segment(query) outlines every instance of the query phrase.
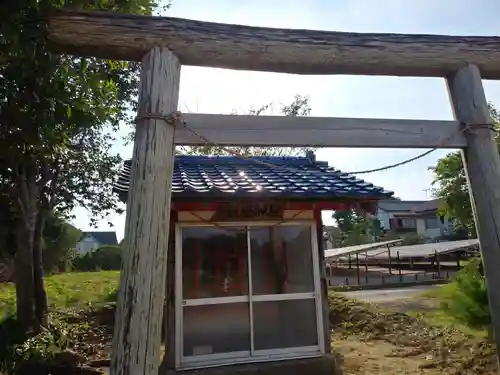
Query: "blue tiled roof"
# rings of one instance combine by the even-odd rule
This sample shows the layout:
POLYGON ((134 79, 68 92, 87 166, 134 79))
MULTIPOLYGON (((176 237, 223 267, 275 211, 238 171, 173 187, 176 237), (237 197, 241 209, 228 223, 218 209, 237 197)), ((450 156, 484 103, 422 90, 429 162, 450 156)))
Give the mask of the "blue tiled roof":
MULTIPOLYGON (((381 199, 391 197, 393 193, 328 166, 327 162, 316 161, 308 157, 254 157, 250 160, 229 156, 176 156, 172 184, 172 198, 188 197, 197 198, 263 197, 321 199, 349 198, 354 199, 364 198, 381 199)), ((127 160, 113 189, 125 200, 128 191, 131 161, 127 160)))

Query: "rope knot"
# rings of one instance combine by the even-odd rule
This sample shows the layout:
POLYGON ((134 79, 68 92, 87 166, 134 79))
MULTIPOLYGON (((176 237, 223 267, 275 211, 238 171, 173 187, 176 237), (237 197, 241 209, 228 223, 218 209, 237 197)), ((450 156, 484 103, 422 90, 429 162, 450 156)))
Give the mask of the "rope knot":
POLYGON ((493 123, 473 123, 461 122, 463 134, 473 134, 474 130, 483 129, 487 129, 492 131, 496 133, 497 132, 495 128, 493 123))
POLYGON ((152 119, 157 120, 162 120, 169 124, 174 125, 174 126, 180 123, 181 121, 182 112, 180 111, 174 111, 169 114, 165 115, 164 115, 160 113, 149 113, 145 115, 139 116, 138 116, 133 120, 137 124, 139 121, 144 120, 148 120, 152 119))

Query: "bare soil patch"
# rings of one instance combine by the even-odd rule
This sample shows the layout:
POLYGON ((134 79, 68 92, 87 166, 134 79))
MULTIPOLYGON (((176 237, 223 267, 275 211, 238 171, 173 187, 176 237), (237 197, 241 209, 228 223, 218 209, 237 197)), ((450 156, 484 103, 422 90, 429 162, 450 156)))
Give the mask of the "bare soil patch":
POLYGON ((441 374, 441 369, 422 369, 421 365, 429 360, 419 357, 410 356, 402 357, 396 355, 398 347, 394 345, 380 340, 368 341, 361 341, 355 337, 339 337, 333 334, 333 349, 342 357, 341 366, 343 371, 343 375, 353 375, 396 374, 400 375, 415 374, 441 374))
POLYGON ((387 311, 375 306, 348 299, 333 293, 330 299, 330 316, 333 332, 333 347, 341 356, 341 366, 345 374, 385 374, 389 375, 414 374, 451 374, 456 375, 497 374, 496 354, 494 348, 491 344, 455 329, 432 326, 421 320, 396 311, 387 311))

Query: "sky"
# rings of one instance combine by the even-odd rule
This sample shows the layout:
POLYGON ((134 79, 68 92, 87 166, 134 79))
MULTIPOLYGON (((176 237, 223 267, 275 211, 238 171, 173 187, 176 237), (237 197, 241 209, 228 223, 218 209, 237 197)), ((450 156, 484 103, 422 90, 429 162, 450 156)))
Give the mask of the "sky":
MULTIPOLYGON (((227 113, 237 110, 240 114, 273 101, 279 109, 280 103, 287 104, 298 94, 309 98, 313 116, 452 120, 452 113, 444 80, 435 78, 416 78, 349 76, 308 76, 189 67, 182 67, 179 109, 184 112, 227 113)), ((207 21, 270 27, 355 32, 467 35, 500 35, 498 16, 500 12, 500 0, 480 0, 476 2, 466 0, 359 0, 172 0, 172 7, 162 15, 207 21)), ((409 200, 431 199, 432 172, 427 169, 451 150, 439 150, 412 163, 386 171, 360 175, 363 179, 394 192, 396 197, 409 200)), ((407 159, 424 151, 416 149, 360 149, 327 148, 316 151, 317 160, 328 161, 330 165, 347 172, 375 168, 407 159)), ((75 210, 76 218, 72 223, 82 230, 115 230, 120 240, 123 236, 125 216, 115 214, 100 222, 97 229, 90 228, 88 213, 82 208, 75 210), (113 222, 113 227, 109 228, 108 222, 113 222)), ((483 81, 488 100, 500 108, 500 82, 483 81)), ((118 140, 112 150, 125 158, 132 157, 132 145, 125 146, 118 140)), ((325 224, 331 225, 331 213, 323 213, 325 224)))

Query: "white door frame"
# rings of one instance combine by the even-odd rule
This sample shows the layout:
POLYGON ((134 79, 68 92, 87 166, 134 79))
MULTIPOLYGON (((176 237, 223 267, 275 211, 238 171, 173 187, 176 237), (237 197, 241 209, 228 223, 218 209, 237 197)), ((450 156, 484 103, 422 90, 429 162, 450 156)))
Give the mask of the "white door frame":
POLYGON ((316 224, 314 220, 295 220, 279 224, 279 226, 306 226, 310 228, 311 236, 311 243, 314 291, 307 293, 293 293, 287 294, 253 295, 251 260, 250 231, 252 227, 276 226, 277 222, 267 221, 229 222, 208 223, 202 222, 195 222, 177 223, 175 230, 175 325, 175 361, 176 368, 187 368, 215 366, 220 365, 232 363, 258 362, 263 361, 310 357, 324 354, 325 350, 322 303, 319 268, 319 259, 316 224), (239 296, 193 299, 184 301, 182 293, 182 229, 190 227, 244 227, 247 235, 248 296, 239 296), (249 308, 250 330, 250 350, 246 351, 200 355, 193 357, 183 357, 183 306, 195 306, 226 303, 240 303, 248 302, 249 308), (273 349, 269 350, 254 350, 253 302, 307 299, 315 299, 316 314, 317 322, 318 346, 273 349))

